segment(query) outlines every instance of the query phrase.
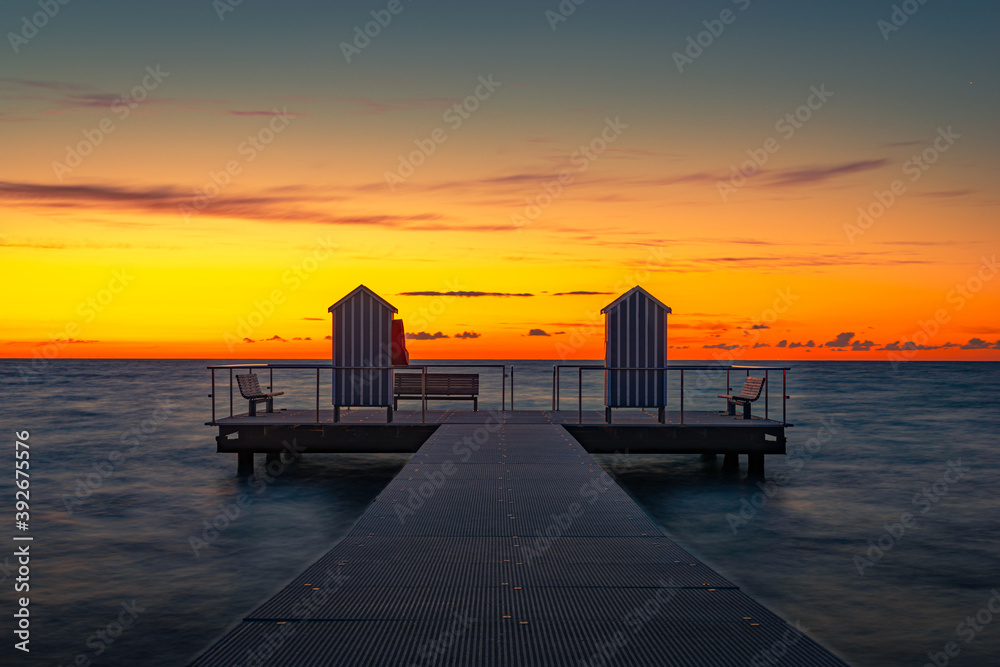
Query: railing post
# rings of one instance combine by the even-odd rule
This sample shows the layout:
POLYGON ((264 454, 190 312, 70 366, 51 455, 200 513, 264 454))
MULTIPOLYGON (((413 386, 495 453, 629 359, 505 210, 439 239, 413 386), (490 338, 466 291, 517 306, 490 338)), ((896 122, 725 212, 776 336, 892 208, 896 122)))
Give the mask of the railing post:
POLYGON ((765 419, 768 419, 768 414, 769 386, 768 376, 769 371, 765 369, 765 419))
POLYGON ((511 376, 510 374, 511 380, 511 388, 510 403, 511 411, 514 411, 514 366, 515 365, 511 364, 510 370, 511 376))
POLYGON ((506 411, 506 381, 507 373, 505 365, 501 365, 502 375, 502 392, 501 411, 506 411))
POLYGON ((578 366, 578 423, 582 423, 582 372, 583 368, 578 366))
POLYGON ((683 424, 684 422, 684 370, 682 367, 681 371, 680 386, 680 423, 683 424))
POLYGON ((213 367, 211 370, 211 392, 209 396, 212 400, 212 423, 214 424, 216 421, 215 393, 215 370, 213 367))
POLYGON ((786 415, 786 401, 787 397, 786 380, 786 376, 787 372, 785 368, 782 371, 783 375, 782 398, 782 423, 784 426, 787 422, 786 415))
POLYGON ((320 368, 316 367, 316 423, 320 423, 320 368))
POLYGON ((726 388, 725 393, 730 395, 731 391, 730 369, 727 368, 726 373, 726 388))
POLYGON ((556 393, 555 385, 556 375, 556 367, 557 366, 553 365, 552 374, 552 401, 551 399, 552 410, 555 411, 556 407, 556 397, 555 399, 556 393))
POLYGON ((233 370, 231 367, 229 370, 229 381, 230 413, 230 417, 233 417, 233 387, 232 383, 233 377, 233 370))
POLYGON ((269 381, 268 390, 269 392, 273 391, 273 368, 269 368, 269 381))
POLYGON ((423 366, 421 369, 421 391, 422 395, 421 408, 421 423, 425 423, 426 401, 426 375, 427 367, 423 366))

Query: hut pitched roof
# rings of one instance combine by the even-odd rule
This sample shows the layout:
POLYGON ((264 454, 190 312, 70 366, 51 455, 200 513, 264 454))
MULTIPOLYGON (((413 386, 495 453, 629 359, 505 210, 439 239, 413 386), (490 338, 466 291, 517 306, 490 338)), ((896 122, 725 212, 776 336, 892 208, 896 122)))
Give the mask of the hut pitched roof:
POLYGON ((641 293, 644 297, 663 309, 668 313, 672 312, 671 308, 663 303, 640 286, 636 286, 621 295, 601 310, 602 314, 614 309, 623 301, 636 292, 641 293))
POLYGON ((363 292, 389 309, 394 313, 398 313, 398 309, 389 303, 369 288, 362 284, 328 308, 328 311, 331 312, 351 299, 359 293, 363 292))

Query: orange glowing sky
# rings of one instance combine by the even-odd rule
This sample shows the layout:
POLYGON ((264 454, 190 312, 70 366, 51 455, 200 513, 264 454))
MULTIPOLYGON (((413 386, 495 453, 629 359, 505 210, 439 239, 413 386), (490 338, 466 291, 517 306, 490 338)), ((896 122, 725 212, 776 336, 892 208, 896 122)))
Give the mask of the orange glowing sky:
MULTIPOLYGON (((1000 360, 1000 281, 997 182, 997 59, 985 30, 998 17, 963 23, 959 8, 929 4, 887 40, 876 25, 885 8, 850 2, 825 8, 734 3, 736 21, 681 72, 674 57, 716 10, 587 3, 555 29, 534 2, 487 7, 409 5, 348 63, 343 48, 371 9, 304 2, 268 8, 245 3, 220 19, 209 3, 184 1, 153 9, 67 5, 37 35, 3 53, 0 253, 8 294, 0 345, 4 357, 325 358, 329 352, 329 305, 363 282, 397 307, 408 328, 412 358, 594 359, 603 357, 600 308, 637 283, 672 307, 670 342, 673 359, 918 359, 1000 360), (746 164, 749 178, 731 177, 746 164), (859 207, 876 215, 859 221, 859 207)), ((6 3, 3 26, 15 27, 34 4, 6 3)))

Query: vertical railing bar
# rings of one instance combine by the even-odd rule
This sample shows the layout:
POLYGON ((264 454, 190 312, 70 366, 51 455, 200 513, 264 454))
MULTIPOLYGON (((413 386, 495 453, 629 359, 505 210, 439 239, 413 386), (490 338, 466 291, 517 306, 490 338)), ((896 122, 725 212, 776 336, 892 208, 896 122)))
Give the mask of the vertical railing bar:
POLYGON ((556 371, 556 367, 557 366, 553 365, 552 374, 552 393, 551 402, 552 410, 555 411, 555 385, 556 371))
POLYGON ((273 368, 269 368, 269 383, 268 388, 269 392, 273 392, 273 368))
POLYGON ((421 370, 422 398, 421 405, 421 423, 425 423, 425 417, 427 401, 426 396, 426 377, 427 367, 423 366, 421 370))
POLYGON ((765 369, 765 419, 768 419, 768 415, 769 387, 769 380, 768 382, 769 375, 769 371, 765 369))
POLYGON ((510 405, 511 411, 514 411, 514 397, 515 391, 514 384, 515 386, 514 371, 514 366, 512 363, 510 367, 511 386, 510 401, 510 405))
POLYGON ((320 423, 320 369, 318 366, 316 369, 316 420, 315 418, 316 423, 320 423))
POLYGON ((725 394, 731 394, 731 389, 732 391, 731 384, 730 373, 730 369, 727 368, 726 373, 726 387, 725 394))
POLYGON ((684 370, 682 367, 681 371, 680 388, 680 423, 684 425, 684 370))
POLYGON ((215 388, 215 370, 213 367, 211 370, 211 391, 210 396, 212 400, 212 421, 213 425, 216 421, 215 388))
POLYGON ((502 392, 501 411, 506 411, 506 380, 507 374, 505 365, 501 365, 502 375, 502 392))
POLYGON ((230 417, 233 417, 233 387, 232 383, 233 377, 233 370, 231 367, 229 370, 229 377, 230 411, 230 417))
POLYGON ((582 372, 583 368, 578 366, 578 423, 582 423, 582 372))
POLYGON ((782 398, 782 423, 784 426, 787 422, 786 415, 786 400, 787 396, 786 381, 786 377, 787 373, 786 368, 782 370, 783 375, 782 398))

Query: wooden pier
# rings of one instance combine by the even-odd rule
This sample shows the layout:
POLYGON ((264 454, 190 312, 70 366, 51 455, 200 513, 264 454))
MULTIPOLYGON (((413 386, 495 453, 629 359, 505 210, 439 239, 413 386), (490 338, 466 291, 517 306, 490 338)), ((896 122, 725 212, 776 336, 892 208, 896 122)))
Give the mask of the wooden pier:
MULTIPOLYGON (((413 457, 339 543, 193 662, 196 667, 243 665, 714 665, 844 665, 839 659, 666 538, 662 529, 594 460, 554 412, 440 412, 413 457)), ((292 414, 255 418, 254 428, 306 428, 292 414)), ((308 428, 343 429, 329 441, 335 442, 350 429, 366 428, 363 412, 350 413, 359 423, 313 424, 308 428)), ((402 412, 392 425, 370 424, 382 428, 428 428, 402 412)), ((641 412, 629 423, 610 428, 651 428, 666 435, 665 425, 643 424, 641 412)), ((220 428, 242 428, 245 417, 220 420, 220 428)), ((672 435, 648 443, 648 447, 669 447, 672 435)), ((748 424, 731 427, 752 432, 758 429, 748 424)), ((709 427, 687 423, 692 432, 709 427)))

